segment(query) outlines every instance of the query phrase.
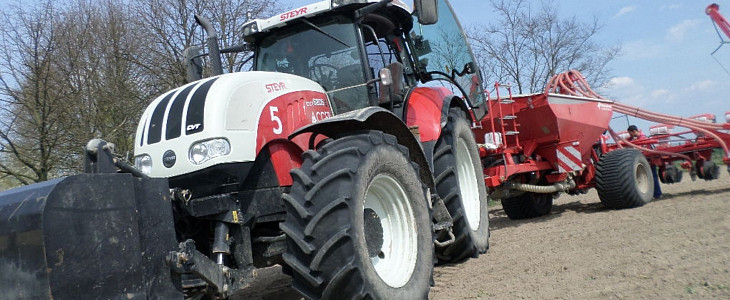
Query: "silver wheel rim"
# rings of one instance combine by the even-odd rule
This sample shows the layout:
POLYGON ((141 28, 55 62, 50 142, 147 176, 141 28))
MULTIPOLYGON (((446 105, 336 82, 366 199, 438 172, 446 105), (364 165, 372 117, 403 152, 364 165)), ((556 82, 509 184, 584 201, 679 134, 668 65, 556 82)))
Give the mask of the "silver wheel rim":
POLYGON ((649 181, 648 174, 646 170, 646 169, 642 163, 638 163, 635 170, 636 186, 639 192, 643 194, 643 193, 647 193, 649 189, 649 181))
POLYGON ((457 174, 457 180, 459 187, 464 214, 468 224, 472 230, 477 230, 480 225, 480 218, 481 206, 477 179, 477 175, 474 169, 474 164, 466 143, 462 138, 457 139, 457 145, 455 153, 457 174))
POLYGON ((375 177, 369 186, 365 197, 364 208, 373 210, 379 216, 383 231, 383 243, 380 250, 382 257, 378 255, 371 257, 371 262, 378 276, 388 285, 394 288, 402 287, 409 281, 415 269, 418 249, 417 240, 417 229, 414 214, 407 195, 399 183, 391 175, 381 174, 375 177))

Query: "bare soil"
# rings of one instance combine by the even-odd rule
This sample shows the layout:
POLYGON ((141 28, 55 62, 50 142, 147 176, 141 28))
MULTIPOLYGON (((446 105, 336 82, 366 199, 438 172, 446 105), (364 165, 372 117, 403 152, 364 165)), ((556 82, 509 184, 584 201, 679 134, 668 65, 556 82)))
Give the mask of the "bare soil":
MULTIPOLYGON (((541 218, 526 220, 509 220, 499 204, 490 210, 491 248, 487 254, 463 263, 436 267, 434 274, 435 285, 431 290, 429 299, 720 299, 730 299, 730 180, 725 172, 717 181, 691 181, 688 175, 679 184, 661 185, 665 196, 640 208, 621 210, 609 210, 602 206, 595 191, 579 196, 564 195, 556 200, 551 214, 541 218)), ((255 289, 234 297, 240 299, 296 299, 300 298, 288 286, 289 280, 276 267, 262 271, 255 289)))

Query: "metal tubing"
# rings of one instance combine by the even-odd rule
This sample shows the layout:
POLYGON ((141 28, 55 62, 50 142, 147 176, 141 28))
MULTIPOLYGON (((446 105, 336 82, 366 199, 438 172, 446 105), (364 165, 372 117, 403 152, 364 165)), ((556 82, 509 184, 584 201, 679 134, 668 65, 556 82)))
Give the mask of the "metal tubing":
POLYGON ((203 17, 195 14, 195 19, 198 24, 205 30, 208 36, 206 43, 207 43, 211 65, 214 76, 223 74, 222 64, 220 54, 220 49, 217 38, 217 35, 214 28, 210 22, 210 21, 203 17))
POLYGON ((229 237, 229 229, 226 223, 222 222, 218 222, 215 224, 214 235, 214 240, 212 252, 215 255, 216 261, 219 265, 222 265, 224 256, 230 254, 229 237))
POLYGON ((531 184, 517 183, 512 183, 510 187, 513 189, 527 192, 540 193, 547 193, 566 192, 572 189, 576 186, 575 182, 571 180, 572 181, 566 182, 556 183, 550 186, 535 185, 531 184))

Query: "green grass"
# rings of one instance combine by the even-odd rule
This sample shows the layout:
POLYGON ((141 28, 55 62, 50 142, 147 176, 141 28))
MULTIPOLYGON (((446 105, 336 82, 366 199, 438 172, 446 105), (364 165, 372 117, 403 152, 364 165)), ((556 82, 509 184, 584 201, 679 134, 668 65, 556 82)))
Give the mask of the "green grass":
POLYGON ((723 159, 723 155, 724 157, 723 150, 721 149, 713 149, 711 160, 717 164, 722 166, 723 164, 724 166, 723 159))

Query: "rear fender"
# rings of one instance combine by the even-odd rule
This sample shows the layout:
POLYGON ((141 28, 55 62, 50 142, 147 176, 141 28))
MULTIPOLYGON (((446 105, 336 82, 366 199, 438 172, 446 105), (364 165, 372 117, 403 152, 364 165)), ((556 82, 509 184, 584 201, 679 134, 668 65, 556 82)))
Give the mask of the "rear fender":
MULTIPOLYGON (((404 123, 395 114, 381 107, 369 107, 341 114, 301 128, 292 133, 289 137, 291 141, 306 133, 312 133, 315 138, 319 135, 324 135, 332 138, 348 133, 361 130, 378 130, 396 137, 399 144, 406 146, 409 150, 410 159, 419 165, 419 170, 422 181, 430 187, 434 187, 434 181, 428 162, 419 142, 404 123)), ((314 149, 315 140, 311 139, 307 149, 314 149)))
POLYGON ((448 89, 442 88, 419 87, 411 90, 407 97, 405 118, 408 128, 417 126, 420 136, 420 142, 429 142, 436 141, 439 137, 442 129, 446 124, 450 107, 455 106, 460 107, 471 119, 471 115, 462 100, 451 93, 448 89), (438 119, 438 122, 433 121, 438 119))

